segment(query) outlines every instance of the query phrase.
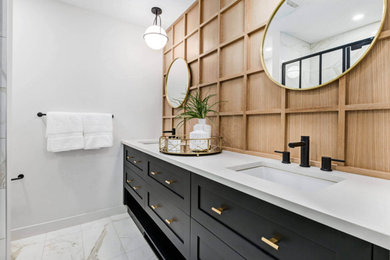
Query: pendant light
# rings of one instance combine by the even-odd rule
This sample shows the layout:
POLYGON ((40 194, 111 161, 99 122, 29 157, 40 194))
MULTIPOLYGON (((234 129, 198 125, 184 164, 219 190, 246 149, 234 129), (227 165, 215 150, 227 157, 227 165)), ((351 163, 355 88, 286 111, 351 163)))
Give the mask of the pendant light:
POLYGON ((158 7, 153 7, 151 10, 155 17, 154 22, 153 20, 153 25, 147 28, 143 36, 146 43, 151 49, 158 50, 162 49, 166 44, 168 40, 168 39, 167 35, 165 31, 161 26, 161 18, 160 16, 162 12, 162 9, 158 7), (159 18, 159 26, 157 23, 159 18))

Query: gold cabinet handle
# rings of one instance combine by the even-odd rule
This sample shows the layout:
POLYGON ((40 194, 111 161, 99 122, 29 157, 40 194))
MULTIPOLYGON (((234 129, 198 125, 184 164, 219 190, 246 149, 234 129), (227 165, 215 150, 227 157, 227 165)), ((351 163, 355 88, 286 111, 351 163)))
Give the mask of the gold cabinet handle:
POLYGON ((169 219, 165 219, 165 222, 169 225, 176 220, 173 218, 169 219))
POLYGON ((160 207, 157 203, 156 205, 151 205, 151 207, 154 211, 155 210, 160 207))
POLYGON ((133 186, 133 188, 132 186, 133 190, 137 190, 141 188, 141 186, 133 186))
POLYGON ((134 179, 128 180, 130 179, 127 179, 127 183, 130 183, 134 181, 134 179))
POLYGON ((160 174, 160 172, 152 171, 151 170, 151 174, 155 176, 155 175, 160 174))
POLYGON ((165 183, 169 185, 177 181, 173 180, 165 180, 165 183))
POLYGON ((135 157, 131 156, 127 156, 126 159, 130 160, 131 159, 135 157))
POLYGON ((264 237, 262 237, 261 240, 276 250, 280 249, 279 248, 279 244, 278 246, 277 244, 280 240, 281 239, 273 237, 269 239, 268 239, 264 237))
POLYGON ((136 164, 141 162, 142 161, 133 160, 133 163, 136 164))
POLYGON ((219 207, 219 208, 212 207, 211 210, 219 215, 222 215, 223 211, 227 209, 228 208, 223 207, 219 207))

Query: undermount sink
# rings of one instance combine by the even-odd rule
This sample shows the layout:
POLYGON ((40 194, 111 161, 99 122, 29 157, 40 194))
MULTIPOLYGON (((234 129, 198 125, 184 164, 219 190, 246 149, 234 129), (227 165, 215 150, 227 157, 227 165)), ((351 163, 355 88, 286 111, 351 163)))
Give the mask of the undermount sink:
POLYGON ((250 167, 252 168, 233 169, 238 172, 244 174, 259 178, 292 188, 300 191, 307 192, 314 192, 330 186, 342 181, 343 179, 332 176, 327 177, 329 178, 324 178, 324 176, 310 176, 306 174, 298 173, 274 168, 265 166, 250 167))

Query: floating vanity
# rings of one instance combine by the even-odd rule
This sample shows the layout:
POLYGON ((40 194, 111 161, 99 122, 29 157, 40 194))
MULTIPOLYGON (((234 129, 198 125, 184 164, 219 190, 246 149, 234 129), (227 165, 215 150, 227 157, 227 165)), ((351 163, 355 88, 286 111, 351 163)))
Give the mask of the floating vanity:
POLYGON ((303 168, 295 164, 283 164, 276 160, 268 159, 225 151, 218 155, 202 157, 191 157, 170 156, 159 153, 158 142, 148 141, 124 141, 124 203, 149 242, 164 259, 317 259, 390 260, 390 181, 340 172, 325 172, 315 167, 303 168))

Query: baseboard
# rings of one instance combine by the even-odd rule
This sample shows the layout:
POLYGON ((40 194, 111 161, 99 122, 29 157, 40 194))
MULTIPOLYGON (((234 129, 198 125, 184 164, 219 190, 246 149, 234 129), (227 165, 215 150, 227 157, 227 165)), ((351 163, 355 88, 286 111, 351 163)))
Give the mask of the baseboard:
POLYGON ((33 225, 19 228, 11 230, 11 240, 16 240, 28 237, 45 233, 68 227, 85 223, 99 219, 115 215, 120 214, 126 213, 127 211, 125 206, 121 205, 121 206, 105 209, 83 214, 78 215, 70 217, 59 219, 52 221, 33 225))

